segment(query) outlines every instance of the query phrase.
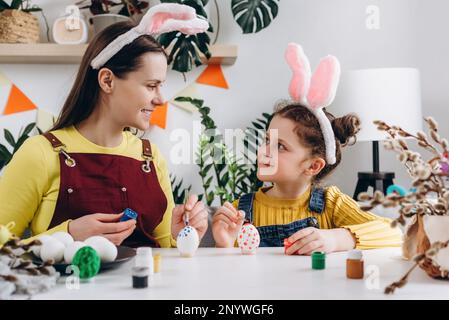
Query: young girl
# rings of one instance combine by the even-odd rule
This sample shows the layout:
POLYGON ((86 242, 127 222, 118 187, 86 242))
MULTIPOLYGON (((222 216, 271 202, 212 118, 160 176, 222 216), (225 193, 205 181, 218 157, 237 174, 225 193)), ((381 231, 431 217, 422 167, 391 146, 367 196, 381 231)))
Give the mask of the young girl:
POLYGON ((173 239, 184 226, 183 216, 188 211, 190 223, 202 237, 207 228, 207 211, 193 194, 185 204, 175 208, 166 163, 156 146, 147 140, 142 140, 124 129, 130 127, 145 130, 149 128, 149 117, 154 108, 163 103, 160 88, 166 77, 167 67, 167 57, 163 48, 151 35, 176 30, 191 34, 205 31, 208 27, 208 22, 197 18, 193 7, 175 4, 162 4, 149 10, 138 26, 128 22, 114 24, 100 33, 91 41, 82 60, 76 80, 62 109, 59 119, 51 131, 28 139, 16 153, 4 172, 0 182, 0 224, 15 223, 14 233, 20 237, 26 228, 30 226, 33 236, 60 231, 69 232, 75 240, 83 240, 94 235, 102 235, 118 245, 123 242, 130 246, 144 245, 168 247, 176 244, 173 239), (129 207, 138 213, 138 219, 119 222, 124 210, 129 207))
POLYGON ((276 108, 268 130, 265 144, 258 149, 258 178, 262 181, 271 182, 272 186, 259 189, 256 193, 243 196, 233 204, 227 203, 218 209, 213 218, 212 231, 217 247, 230 247, 234 245, 237 234, 245 220, 255 225, 260 233, 261 246, 283 246, 285 238, 287 245, 286 254, 310 255, 313 251, 334 252, 356 248, 365 249, 401 245, 401 231, 390 227, 390 220, 362 211, 354 200, 340 191, 337 187, 319 188, 318 183, 335 169, 341 161, 341 149, 354 139, 359 127, 359 118, 355 115, 346 115, 340 118, 336 118, 324 110, 333 100, 339 77, 339 67, 338 60, 331 56, 324 58, 311 79, 308 61, 299 45, 289 44, 286 54, 287 60, 293 71, 293 77, 289 90, 293 101, 287 104, 281 103, 276 108))

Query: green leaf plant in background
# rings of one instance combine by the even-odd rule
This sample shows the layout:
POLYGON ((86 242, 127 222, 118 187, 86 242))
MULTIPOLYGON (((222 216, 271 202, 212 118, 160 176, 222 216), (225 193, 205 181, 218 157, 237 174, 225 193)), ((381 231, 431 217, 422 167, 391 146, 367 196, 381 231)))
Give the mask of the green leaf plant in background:
MULTIPOLYGON (((162 34, 158 39, 162 46, 169 51, 168 63, 172 65, 172 69, 183 73, 190 71, 193 67, 193 65, 198 66, 202 64, 200 57, 200 53, 203 53, 208 60, 211 56, 209 49, 210 39, 209 35, 205 32, 194 35, 186 35, 176 31, 162 34)), ((209 0, 161 0, 161 3, 177 3, 187 5, 193 7, 196 11, 197 15, 202 18, 207 20, 208 18, 204 8, 207 4, 209 0)), ((208 31, 213 32, 212 26, 209 22, 209 27, 208 31)))
MULTIPOLYGON (((36 123, 30 123, 24 128, 26 129, 20 131, 17 140, 16 140, 8 129, 4 129, 4 137, 6 141, 9 145, 9 147, 5 146, 7 145, 0 144, 0 170, 9 163, 15 153, 30 135, 29 135, 36 125, 36 123)), ((42 133, 38 128, 37 130, 42 133)))
POLYGON ((262 182, 257 179, 257 159, 256 161, 257 146, 262 142, 263 136, 260 132, 265 132, 271 119, 271 115, 264 113, 262 119, 258 119, 252 123, 252 127, 246 129, 243 143, 244 147, 243 153, 246 160, 237 157, 228 147, 224 142, 224 136, 218 132, 215 122, 210 116, 210 108, 204 105, 204 101, 187 97, 177 97, 175 101, 189 102, 197 108, 201 117, 201 123, 204 129, 199 138, 198 148, 196 152, 196 159, 203 188, 203 194, 199 195, 199 198, 204 200, 210 207, 217 196, 221 204, 227 201, 232 201, 238 198, 243 194, 256 191, 262 186, 262 182))
MULTIPOLYGON (((192 70, 193 66, 200 66, 202 63, 200 57, 201 52, 208 60, 211 56, 209 49, 211 41, 209 36, 206 32, 195 35, 186 35, 175 31, 168 33, 162 34, 158 39, 162 46, 169 51, 169 63, 172 64, 172 69, 184 73, 192 70)), ((256 33, 268 27, 278 14, 279 0, 227 0, 222 3, 230 3, 233 17, 242 30, 243 34, 256 33)), ((209 21, 209 27, 208 32, 215 32, 204 7, 209 4, 209 0, 161 0, 161 3, 177 3, 191 6, 195 9, 198 16, 209 21)), ((215 37, 212 44, 216 43, 219 35, 220 25, 220 12, 217 0, 213 0, 216 11, 216 16, 217 20, 215 37)))
POLYGON ((176 178, 174 175, 170 175, 171 184, 172 188, 172 192, 175 204, 183 204, 187 198, 188 194, 189 194, 192 186, 190 184, 187 188, 183 186, 183 179, 182 179, 178 182, 176 182, 176 178))
POLYGON ((231 7, 234 18, 241 28, 244 34, 252 33, 256 33, 267 27, 276 17, 278 13, 278 6, 279 0, 232 0, 231 7))
POLYGON ((18 10, 26 12, 33 12, 42 11, 42 9, 36 5, 32 5, 30 0, 13 0, 9 6, 4 0, 0 0, 0 12, 7 9, 12 10, 18 10))

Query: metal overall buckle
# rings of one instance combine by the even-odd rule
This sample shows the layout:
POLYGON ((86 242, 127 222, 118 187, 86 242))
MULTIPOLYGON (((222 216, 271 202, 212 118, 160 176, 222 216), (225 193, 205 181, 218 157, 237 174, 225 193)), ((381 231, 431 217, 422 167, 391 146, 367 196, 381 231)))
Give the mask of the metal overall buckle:
POLYGON ((65 164, 70 167, 74 167, 76 166, 76 162, 74 158, 70 157, 70 155, 65 151, 66 145, 63 144, 62 146, 58 148, 54 148, 54 152, 55 151, 59 153, 63 154, 66 159, 65 160, 65 164))
POLYGON ((142 164, 142 170, 146 173, 152 172, 151 171, 150 162, 153 161, 153 157, 151 156, 149 156, 143 155, 144 160, 145 158, 145 162, 146 163, 142 164))

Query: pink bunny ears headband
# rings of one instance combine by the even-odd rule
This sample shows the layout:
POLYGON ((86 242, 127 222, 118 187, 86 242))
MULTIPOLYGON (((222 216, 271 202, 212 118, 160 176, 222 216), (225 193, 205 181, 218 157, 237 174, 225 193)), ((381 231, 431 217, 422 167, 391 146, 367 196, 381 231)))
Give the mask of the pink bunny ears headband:
POLYGON ((293 74, 289 87, 289 94, 293 100, 308 108, 318 119, 325 143, 326 151, 326 161, 331 165, 336 162, 336 150, 335 137, 331 123, 325 114, 323 109, 331 104, 334 99, 340 76, 340 64, 336 57, 329 55, 322 58, 314 74, 312 76, 309 62, 301 46, 295 43, 289 43, 285 55, 288 64, 292 70, 293 74))
POLYGON ((153 35, 165 33, 177 30, 185 34, 191 35, 204 32, 208 29, 209 25, 207 21, 203 19, 197 18, 195 9, 190 6, 172 3, 164 3, 155 6, 148 10, 138 25, 115 39, 104 48, 91 62, 92 69, 98 69, 102 66, 126 45, 130 43, 140 36, 146 34, 153 35))

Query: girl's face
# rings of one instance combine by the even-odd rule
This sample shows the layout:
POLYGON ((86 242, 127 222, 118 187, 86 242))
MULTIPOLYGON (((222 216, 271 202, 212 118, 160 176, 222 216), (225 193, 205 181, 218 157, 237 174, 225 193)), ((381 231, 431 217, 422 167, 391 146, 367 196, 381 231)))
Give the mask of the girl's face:
POLYGON ((124 79, 114 78, 114 84, 112 92, 108 97, 115 122, 124 127, 133 127, 143 131, 148 129, 150 116, 156 106, 163 104, 164 100, 161 94, 161 87, 166 78, 167 68, 167 61, 165 56, 161 53, 152 52, 142 55, 141 60, 141 66, 138 70, 128 73, 124 79))
POLYGON ((294 121, 276 114, 270 123, 266 136, 265 143, 260 146, 258 150, 258 168, 257 177, 262 181, 267 181, 275 183, 289 183, 298 181, 306 176, 312 176, 315 174, 316 162, 321 160, 311 156, 310 150, 302 145, 297 135, 294 131, 296 125, 294 121))

